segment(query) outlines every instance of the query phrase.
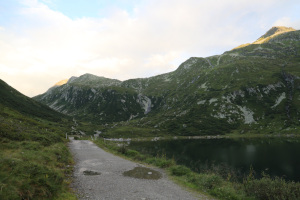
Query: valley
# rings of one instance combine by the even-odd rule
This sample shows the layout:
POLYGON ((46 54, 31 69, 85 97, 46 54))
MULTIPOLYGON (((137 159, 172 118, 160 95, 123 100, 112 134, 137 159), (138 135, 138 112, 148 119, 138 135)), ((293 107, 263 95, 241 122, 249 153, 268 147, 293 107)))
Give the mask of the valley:
MULTIPOLYGON (((292 28, 280 27, 273 27, 265 34, 252 43, 241 45, 220 55, 216 55, 204 58, 192 57, 181 64, 175 71, 147 78, 139 78, 122 81, 89 74, 73 77, 59 82, 42 94, 31 98, 25 96, 0 79, 0 199, 77 199, 75 192, 70 187, 74 172, 80 175, 81 171, 72 167, 78 167, 70 152, 68 136, 74 136, 70 147, 74 153, 81 154, 75 145, 86 145, 93 149, 99 149, 89 141, 82 141, 88 138, 101 148, 114 154, 136 162, 163 168, 171 179, 192 190, 219 199, 272 199, 276 197, 283 199, 298 199, 300 194, 298 166, 300 111, 300 31, 292 28), (263 162, 265 157, 271 157, 271 164, 260 165, 258 161, 263 162), (231 167, 236 171, 243 169, 242 175, 231 171, 231 167), (223 162, 233 165, 221 168, 223 162), (254 176, 254 170, 258 170, 258 176, 254 176), (281 193, 275 193, 274 188, 281 193)), ((92 163, 83 168, 94 168, 92 163)), ((81 188, 86 192, 88 188, 81 188)), ((120 166, 117 170, 122 171, 120 166)))

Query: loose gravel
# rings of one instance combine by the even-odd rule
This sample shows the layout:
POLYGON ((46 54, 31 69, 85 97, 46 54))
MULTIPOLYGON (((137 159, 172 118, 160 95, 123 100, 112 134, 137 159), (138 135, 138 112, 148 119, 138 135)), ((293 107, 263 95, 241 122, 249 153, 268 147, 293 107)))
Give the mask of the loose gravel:
POLYGON ((153 171, 161 173, 161 178, 156 180, 135 178, 128 176, 124 176, 124 173, 133 170, 137 167, 145 167, 145 166, 129 161, 106 152, 94 144, 93 142, 85 140, 70 140, 69 147, 74 157, 76 163, 74 167, 74 180, 71 187, 76 191, 79 199, 84 200, 130 200, 150 200, 154 199, 161 200, 181 200, 208 199, 207 197, 192 193, 183 189, 168 179, 165 173, 162 169, 150 169, 149 174, 153 174, 153 171))

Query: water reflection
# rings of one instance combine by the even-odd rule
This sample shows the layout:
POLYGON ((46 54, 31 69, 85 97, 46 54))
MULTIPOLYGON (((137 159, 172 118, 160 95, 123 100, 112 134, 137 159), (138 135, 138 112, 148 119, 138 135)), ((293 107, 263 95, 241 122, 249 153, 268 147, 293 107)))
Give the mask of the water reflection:
POLYGON ((241 174, 248 173, 251 164, 258 175, 263 171, 265 171, 272 176, 280 176, 290 180, 300 181, 300 143, 299 139, 269 138, 264 139, 260 138, 261 139, 213 139, 207 140, 203 139, 193 140, 177 140, 144 142, 131 142, 130 148, 143 152, 145 154, 150 154, 154 156, 164 154, 169 158, 174 158, 177 163, 186 165, 196 171, 202 171, 214 167, 222 165, 224 168, 233 169, 241 174))

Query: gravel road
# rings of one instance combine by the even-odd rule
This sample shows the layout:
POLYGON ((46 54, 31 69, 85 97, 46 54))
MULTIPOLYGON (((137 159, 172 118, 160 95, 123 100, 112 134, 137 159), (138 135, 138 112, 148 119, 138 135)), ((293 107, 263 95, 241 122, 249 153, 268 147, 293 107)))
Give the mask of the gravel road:
MULTIPOLYGON (((106 152, 90 141, 84 140, 75 140, 71 139, 69 146, 76 162, 74 170, 74 181, 72 184, 72 188, 74 188, 77 193, 79 198, 84 200, 88 199, 95 200, 105 199, 118 200, 120 199, 125 200, 133 200, 137 199, 142 200, 158 199, 161 200, 168 199, 173 200, 178 199, 182 200, 199 199, 208 199, 207 197, 194 194, 183 189, 169 180, 163 170, 159 169, 151 169, 161 173, 162 177, 157 180, 153 180, 134 178, 128 176, 124 176, 123 173, 127 171, 132 170, 136 167, 143 166, 139 164, 129 161, 106 152)), ((149 172, 147 173, 151 174, 153 173, 149 172)))

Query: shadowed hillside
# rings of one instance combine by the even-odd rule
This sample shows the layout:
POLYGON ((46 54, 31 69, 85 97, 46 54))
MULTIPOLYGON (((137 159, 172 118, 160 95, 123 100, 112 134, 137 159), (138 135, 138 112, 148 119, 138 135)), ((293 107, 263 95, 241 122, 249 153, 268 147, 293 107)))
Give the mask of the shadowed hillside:
POLYGON ((65 116, 23 95, 11 87, 0 79, 0 189, 0 199, 4 200, 25 199, 75 199, 74 195, 70 193, 67 180, 67 176, 71 171, 72 158, 65 144, 65 134, 70 131, 69 119, 65 116))

